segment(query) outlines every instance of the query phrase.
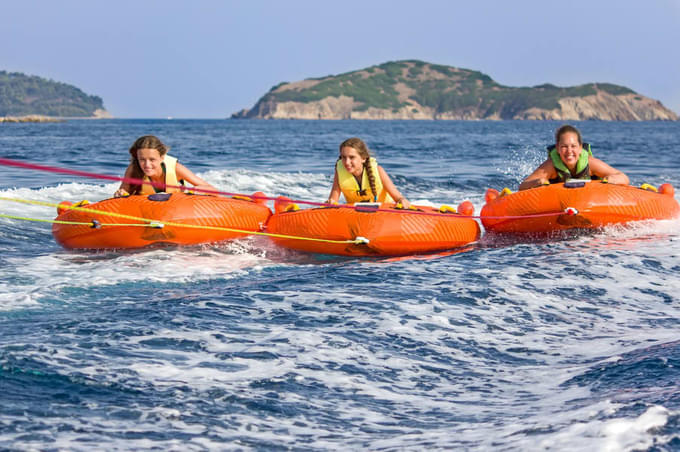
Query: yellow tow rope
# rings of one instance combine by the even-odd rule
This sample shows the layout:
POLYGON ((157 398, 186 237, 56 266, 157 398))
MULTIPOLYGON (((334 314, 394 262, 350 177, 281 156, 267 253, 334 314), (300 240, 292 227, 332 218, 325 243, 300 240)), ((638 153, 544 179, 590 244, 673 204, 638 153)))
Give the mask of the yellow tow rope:
MULTIPOLYGON (((28 221, 48 223, 56 224, 77 225, 84 225, 93 227, 96 224, 93 221, 89 222, 64 221, 62 220, 50 220, 26 217, 15 216, 11 215, 4 214, 0 214, 0 218, 4 218, 28 221)), ((97 222, 96 225, 97 227, 106 226, 114 226, 137 227, 153 227, 158 228, 164 226, 161 224, 152 224, 154 223, 147 224, 133 223, 135 224, 113 223, 101 223, 97 222)))
MULTIPOLYGON (((33 218, 16 216, 3 214, 0 214, 0 217, 5 218, 19 220, 38 222, 51 223, 62 224, 83 225, 87 225, 91 226, 93 222, 76 222, 56 220, 49 220, 33 218)), ((146 225, 141 225, 144 226, 146 225)))
MULTIPOLYGON (((193 225, 150 219, 112 212, 108 212, 84 207, 69 206, 65 206, 66 209, 79 211, 139 221, 147 222, 149 224, 129 224, 107 223, 99 223, 98 226, 135 226, 159 228, 166 225, 169 226, 223 231, 290 239, 312 241, 337 244, 366 244, 370 241, 363 237, 358 237, 352 240, 335 240, 305 237, 246 230, 214 226, 193 225)), ((0 217, 29 221, 43 222, 48 223, 82 225, 95 226, 94 222, 74 222, 58 220, 49 220, 15 216, 0 214, 0 217)), ((0 200, 55 208, 64 207, 58 204, 41 201, 28 200, 16 198, 0 197, 0 200)))

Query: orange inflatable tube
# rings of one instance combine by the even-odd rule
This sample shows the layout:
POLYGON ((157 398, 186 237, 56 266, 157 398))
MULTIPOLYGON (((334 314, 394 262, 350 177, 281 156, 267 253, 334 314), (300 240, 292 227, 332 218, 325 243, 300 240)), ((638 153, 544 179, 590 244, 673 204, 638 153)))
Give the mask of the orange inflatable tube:
POLYGON ((663 184, 658 191, 653 187, 644 184, 641 188, 603 183, 599 181, 567 181, 569 182, 542 186, 509 194, 499 193, 493 189, 487 190, 486 198, 487 202, 481 210, 482 223, 487 231, 495 233, 544 233, 577 228, 598 228, 610 225, 650 219, 672 219, 680 216, 680 207, 674 196, 674 188, 669 184, 663 184))
POLYGON ((84 249, 114 249, 137 248, 158 244, 190 245, 234 239, 248 235, 246 231, 260 232, 272 213, 263 200, 241 199, 179 193, 169 194, 160 193, 152 195, 140 195, 108 199, 97 203, 84 205, 76 204, 86 210, 75 210, 71 204, 66 202, 60 204, 56 221, 63 222, 53 224, 52 231, 56 241, 65 248, 84 249))
POLYGON ((270 218, 266 228, 268 233, 301 237, 300 239, 272 236, 272 240, 277 244, 284 247, 305 252, 351 256, 397 256, 435 252, 457 248, 478 240, 481 228, 475 220, 458 214, 442 213, 436 209, 428 207, 418 207, 418 212, 411 212, 393 208, 394 204, 383 204, 378 206, 359 206, 355 208, 339 206, 298 210, 292 209, 284 202, 277 201, 274 215, 270 218), (354 242, 358 238, 363 243, 332 243, 328 241, 354 242))

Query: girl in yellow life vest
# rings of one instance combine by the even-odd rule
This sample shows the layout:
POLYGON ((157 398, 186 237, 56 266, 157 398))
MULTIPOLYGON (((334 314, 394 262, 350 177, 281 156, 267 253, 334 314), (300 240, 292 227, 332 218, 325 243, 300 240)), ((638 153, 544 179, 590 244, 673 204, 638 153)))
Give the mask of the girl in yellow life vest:
POLYGON ((340 156, 336 164, 333 185, 327 203, 337 203, 341 192, 343 194, 347 203, 366 202, 394 202, 406 208, 410 208, 410 203, 398 190, 392 182, 385 170, 377 164, 376 160, 372 157, 366 145, 361 139, 354 137, 346 140, 339 146, 340 156))
POLYGON ((216 191, 218 190, 196 175, 183 165, 178 163, 177 159, 167 155, 168 147, 155 136, 147 135, 137 139, 130 148, 131 161, 124 175, 125 179, 142 179, 146 182, 154 182, 162 185, 140 184, 132 184, 126 181, 122 182, 119 189, 114 193, 114 197, 119 197, 138 194, 151 194, 159 192, 178 192, 183 190, 171 186, 183 185, 185 181, 190 183, 199 189, 216 191))

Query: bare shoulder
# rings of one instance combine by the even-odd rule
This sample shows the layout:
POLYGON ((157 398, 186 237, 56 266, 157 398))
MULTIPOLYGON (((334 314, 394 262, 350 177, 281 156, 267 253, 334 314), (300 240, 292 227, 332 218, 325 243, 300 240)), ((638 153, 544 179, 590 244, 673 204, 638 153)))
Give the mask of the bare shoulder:
POLYGON ((554 170, 555 168, 552 159, 548 158, 537 168, 541 169, 550 170, 554 170))
POLYGON ((175 167, 175 171, 177 175, 186 175, 193 174, 187 167, 182 164, 178 162, 177 162, 175 167))

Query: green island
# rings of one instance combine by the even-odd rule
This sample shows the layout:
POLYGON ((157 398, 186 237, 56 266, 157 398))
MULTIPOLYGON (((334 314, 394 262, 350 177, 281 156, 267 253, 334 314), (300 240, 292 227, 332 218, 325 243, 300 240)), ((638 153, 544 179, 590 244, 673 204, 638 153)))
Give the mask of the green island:
POLYGON ((16 72, 0 71, 0 122, 39 122, 58 121, 64 118, 96 118, 111 117, 104 108, 102 99, 98 96, 88 95, 75 86, 39 77, 16 72))
POLYGON ((518 119, 541 120, 677 120, 678 116, 659 102, 641 95, 626 87, 608 83, 592 83, 570 87, 559 87, 549 83, 531 87, 504 87, 482 72, 413 60, 386 63, 347 73, 289 83, 279 83, 257 101, 254 107, 233 114, 231 118, 284 119, 481 119, 505 120, 518 119))

